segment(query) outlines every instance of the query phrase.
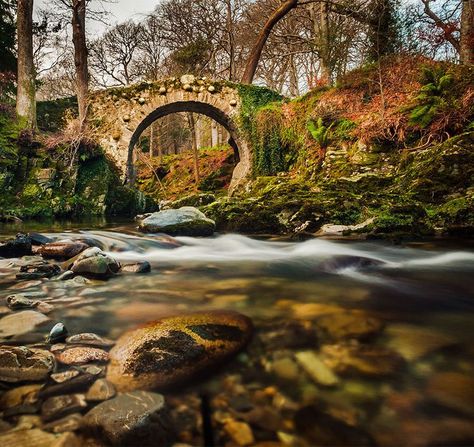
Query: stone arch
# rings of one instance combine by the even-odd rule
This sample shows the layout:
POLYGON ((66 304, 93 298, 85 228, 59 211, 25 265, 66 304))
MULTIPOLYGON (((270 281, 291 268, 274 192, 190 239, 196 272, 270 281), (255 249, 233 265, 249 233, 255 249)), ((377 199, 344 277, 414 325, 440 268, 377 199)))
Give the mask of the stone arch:
POLYGON ((179 79, 173 78, 156 82, 147 82, 124 88, 114 88, 94 93, 91 101, 92 117, 98 124, 101 135, 100 141, 108 156, 112 158, 120 169, 126 182, 133 182, 135 175, 134 159, 133 155, 135 146, 141 133, 154 121, 169 114, 179 112, 194 112, 208 116, 226 128, 232 138, 229 142, 239 155, 239 160, 234 169, 230 187, 231 193, 251 175, 251 146, 239 129, 238 122, 242 103, 237 87, 226 82, 217 82, 203 78, 197 78, 191 75, 185 75, 179 79))
POLYGON ((134 155, 136 146, 142 133, 155 121, 166 116, 174 113, 187 112, 191 112, 204 115, 212 119, 225 128, 230 134, 229 144, 239 156, 239 159, 234 172, 230 189, 234 189, 240 179, 241 174, 237 171, 239 178, 236 178, 235 171, 239 164, 241 159, 246 157, 244 151, 248 149, 245 142, 241 138, 238 129, 232 119, 221 110, 213 105, 202 102, 187 100, 189 101, 182 101, 170 102, 157 108, 144 118, 138 125, 131 137, 128 148, 126 179, 133 183, 136 175, 135 170, 135 159, 134 155))

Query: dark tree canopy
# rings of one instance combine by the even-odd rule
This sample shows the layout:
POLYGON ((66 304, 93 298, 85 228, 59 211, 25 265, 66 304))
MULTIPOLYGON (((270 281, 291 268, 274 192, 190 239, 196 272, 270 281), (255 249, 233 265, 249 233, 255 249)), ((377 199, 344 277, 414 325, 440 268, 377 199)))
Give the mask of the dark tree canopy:
POLYGON ((16 27, 14 13, 16 6, 16 1, 12 0, 0 0, 0 72, 11 71, 16 71, 15 39, 16 27))

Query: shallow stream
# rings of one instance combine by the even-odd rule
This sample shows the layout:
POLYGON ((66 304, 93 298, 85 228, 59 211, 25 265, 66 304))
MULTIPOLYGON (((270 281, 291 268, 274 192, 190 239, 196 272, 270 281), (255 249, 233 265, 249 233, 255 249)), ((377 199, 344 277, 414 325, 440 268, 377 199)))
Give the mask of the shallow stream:
MULTIPOLYGON (((36 334, 21 334, 8 344, 38 343, 55 322, 64 322, 70 334, 90 332, 115 340, 127 329, 148 321, 191 311, 214 309, 228 309, 243 313, 254 321, 255 335, 248 348, 234 360, 183 388, 165 393, 177 422, 180 442, 195 445, 346 445, 465 445, 474 443, 474 381, 473 377, 474 295, 474 245, 468 242, 436 241, 398 245, 381 242, 342 241, 315 239, 299 242, 283 242, 276 238, 258 239, 232 234, 200 239, 196 238, 144 235, 137 233, 132 224, 103 229, 42 233, 58 239, 82 239, 101 248, 123 263, 146 260, 151 263, 152 273, 138 275, 122 274, 106 281, 92 280, 79 284, 51 280, 17 281, 11 260, 0 260, 0 302, 13 293, 43 292, 43 300, 53 306, 50 325, 36 334), (367 329, 367 319, 377 321, 381 325, 367 329)), ((6 419, 13 426, 19 414, 6 419)), ((2 315, 10 311, 2 306, 2 315)))

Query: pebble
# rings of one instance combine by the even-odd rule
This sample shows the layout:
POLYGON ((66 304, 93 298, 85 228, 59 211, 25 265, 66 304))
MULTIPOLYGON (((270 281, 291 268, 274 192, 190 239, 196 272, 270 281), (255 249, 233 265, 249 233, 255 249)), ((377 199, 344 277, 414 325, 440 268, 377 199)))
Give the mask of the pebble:
POLYGON ((339 384, 339 379, 329 367, 312 351, 302 351, 295 354, 296 361, 314 381, 318 384, 326 386, 333 386, 339 384))
POLYGON ((105 379, 98 379, 91 387, 86 394, 86 400, 94 402, 100 401, 104 401, 113 398, 116 394, 116 390, 113 384, 105 379))
POLYGON ((45 400, 41 408, 42 419, 46 422, 48 422, 52 420, 61 418, 71 413, 74 413, 82 410, 87 407, 87 403, 83 394, 71 394, 69 395, 54 396, 45 400))
POLYGON ((250 427, 247 423, 233 420, 228 420, 224 426, 224 430, 236 444, 242 447, 254 444, 255 442, 254 436, 252 431, 250 427))
POLYGON ((285 380, 294 381, 298 380, 299 374, 299 370, 298 366, 294 361, 294 360, 288 357, 283 358, 275 360, 272 364, 272 369, 275 375, 280 378, 285 380))
POLYGON ((114 345, 114 341, 99 336, 93 333, 82 333, 80 334, 76 334, 67 338, 66 341, 67 344, 74 344, 87 345, 99 347, 110 347, 114 345))
POLYGON ((149 262, 147 261, 142 261, 131 264, 128 264, 122 265, 121 271, 123 272, 140 274, 141 273, 149 273, 151 270, 151 266, 149 262))
POLYGON ((47 338, 48 343, 60 343, 66 340, 66 338, 68 334, 68 332, 66 328, 63 323, 60 322, 55 325, 54 325, 49 334, 47 338))
POLYGON ((80 365, 93 362, 107 362, 109 359, 109 354, 105 351, 101 349, 90 347, 73 347, 65 350, 57 354, 56 355, 57 360, 63 364, 72 365, 80 365))

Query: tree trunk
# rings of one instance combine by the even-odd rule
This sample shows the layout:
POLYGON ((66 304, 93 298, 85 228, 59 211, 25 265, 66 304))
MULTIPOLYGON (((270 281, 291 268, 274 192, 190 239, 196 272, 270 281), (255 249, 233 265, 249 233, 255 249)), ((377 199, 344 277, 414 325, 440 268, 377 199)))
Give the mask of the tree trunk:
POLYGON ((327 1, 322 1, 320 5, 319 38, 320 45, 319 46, 320 50, 321 68, 321 78, 324 83, 330 84, 332 79, 331 73, 330 62, 330 50, 329 27, 329 10, 327 1))
POLYGON ((198 152, 196 132, 196 126, 194 116, 195 115, 191 112, 187 114, 192 140, 193 160, 194 164, 194 168, 195 184, 197 189, 199 181, 199 169, 198 152))
POLYGON ((229 43, 229 49, 228 47, 229 55, 229 80, 232 81, 234 80, 235 68, 235 48, 234 29, 234 25, 232 15, 232 9, 231 0, 226 0, 226 25, 229 43))
POLYGON ((460 47, 460 60, 462 64, 474 64, 474 0, 462 0, 461 26, 460 47))
POLYGON ((18 116, 25 120, 25 127, 32 130, 36 129, 36 103, 35 96, 36 92, 35 85, 36 78, 33 60, 33 0, 18 0, 17 15, 18 64, 17 85, 17 99, 16 108, 18 116))
POLYGON ((86 42, 85 20, 86 14, 86 0, 73 0, 72 9, 72 23, 73 33, 74 55, 74 59, 76 71, 76 87, 79 115, 79 119, 81 124, 81 128, 84 128, 87 119, 88 103, 88 86, 89 82, 88 63, 88 54, 86 42))
POLYGON ((252 84, 262 52, 266 42, 274 26, 282 19, 293 9, 297 7, 298 1, 296 0, 287 0, 279 6, 268 19, 258 36, 255 44, 247 61, 246 67, 241 82, 245 84, 252 84))

